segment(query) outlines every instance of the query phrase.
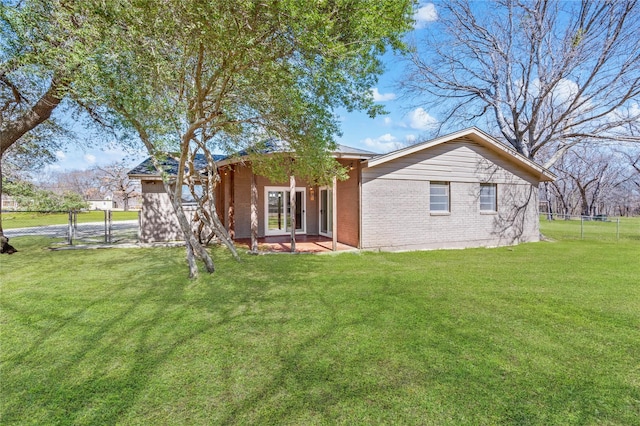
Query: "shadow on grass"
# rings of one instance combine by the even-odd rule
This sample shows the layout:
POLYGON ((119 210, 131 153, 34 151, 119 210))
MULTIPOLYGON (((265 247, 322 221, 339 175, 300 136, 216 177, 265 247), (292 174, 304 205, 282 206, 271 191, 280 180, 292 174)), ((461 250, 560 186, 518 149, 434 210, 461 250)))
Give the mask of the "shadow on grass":
MULTIPOLYGON (((2 334, 3 423, 71 423, 78 424, 155 423, 262 424, 289 423, 488 423, 549 424, 631 420, 640 396, 624 375, 634 353, 633 317, 606 318, 590 308, 555 296, 552 286, 522 284, 477 268, 470 259, 477 251, 443 253, 325 257, 299 256, 253 257, 238 265, 216 252, 219 273, 194 281, 187 281, 182 249, 41 253, 40 273, 47 278, 35 281, 32 263, 38 256, 11 258, 13 270, 3 283, 2 320, 8 326, 2 334), (472 278, 460 279, 451 268, 462 264, 472 278), (628 319, 622 334, 611 336, 628 319), (67 268, 67 273, 55 275, 59 268, 67 268), (608 352, 611 346, 624 353, 608 352)), ((511 261, 524 276, 549 263, 521 265, 528 257, 505 259, 505 251, 482 251, 483 263, 511 261)))

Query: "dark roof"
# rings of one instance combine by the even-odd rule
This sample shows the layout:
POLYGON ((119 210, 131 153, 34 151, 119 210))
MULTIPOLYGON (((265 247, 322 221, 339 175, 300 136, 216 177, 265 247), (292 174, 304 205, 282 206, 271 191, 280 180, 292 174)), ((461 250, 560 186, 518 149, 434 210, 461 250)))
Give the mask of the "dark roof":
POLYGON ((222 159, 227 159, 243 157, 249 155, 250 153, 255 154, 268 154, 285 150, 284 145, 280 143, 280 145, 276 139, 271 138, 267 140, 260 143, 252 148, 243 150, 227 156, 222 159))
MULTIPOLYGON (((137 166, 129 171, 127 175, 149 175, 153 176, 158 175, 158 172, 153 164, 151 157, 149 157, 137 166)), ((178 168, 178 161, 172 157, 167 157, 159 163, 163 167, 164 171, 171 175, 176 175, 178 168)), ((206 157, 202 154, 196 154, 194 161, 194 166, 199 170, 205 169, 207 165, 206 157)), ((223 155, 213 155, 214 161, 219 161, 227 157, 223 155)))
POLYGON ((334 152, 336 153, 345 154, 358 154, 369 155, 373 156, 378 154, 374 152, 353 147, 344 145, 338 144, 334 152))
MULTIPOLYGON (((344 145, 337 145, 333 152, 339 157, 352 155, 362 158, 369 158, 375 156, 376 153, 344 145)), ((146 176, 158 176, 158 171, 156 170, 150 157, 129 171, 127 175, 146 176)), ((278 144, 276 140, 270 139, 261 144, 254 152, 264 154, 286 151, 282 144, 278 144)), ((215 162, 226 161, 232 163, 249 154, 249 150, 243 150, 230 155, 213 155, 215 162)), ((177 174, 178 163, 176 159, 172 157, 168 157, 160 163, 168 174, 173 175, 177 174)), ((197 154, 194 163, 195 167, 199 170, 206 169, 207 163, 204 154, 197 154)))

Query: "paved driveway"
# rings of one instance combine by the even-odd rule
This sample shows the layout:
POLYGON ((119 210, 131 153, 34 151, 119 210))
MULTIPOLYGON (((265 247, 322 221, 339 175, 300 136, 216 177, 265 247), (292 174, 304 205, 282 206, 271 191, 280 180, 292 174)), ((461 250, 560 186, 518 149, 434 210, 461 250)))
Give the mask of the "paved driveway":
MULTIPOLYGON (((63 225, 54 225, 35 227, 7 229, 3 230, 5 236, 9 238, 20 236, 45 236, 57 238, 66 238, 68 233, 68 224, 63 225)), ((92 222, 88 223, 77 223, 76 238, 105 236, 105 226, 104 222, 92 222)), ((138 227, 138 220, 128 220, 126 221, 116 221, 112 222, 112 235, 127 232, 135 232, 138 227)))

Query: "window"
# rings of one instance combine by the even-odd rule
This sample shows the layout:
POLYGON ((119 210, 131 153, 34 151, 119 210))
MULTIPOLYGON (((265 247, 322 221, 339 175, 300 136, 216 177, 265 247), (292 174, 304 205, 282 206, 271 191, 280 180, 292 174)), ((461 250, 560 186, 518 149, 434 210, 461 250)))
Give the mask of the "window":
POLYGON ((449 212, 449 182, 430 182, 430 212, 449 212))
POLYGON ((497 211, 497 185, 489 183, 484 183, 480 185, 480 210, 493 212, 497 211))
MULTIPOLYGON (((194 197, 190 190, 189 185, 182 185, 182 201, 184 205, 196 205, 198 201, 194 197)), ((194 185, 194 189, 195 193, 198 198, 202 197, 203 191, 202 185, 194 185)))

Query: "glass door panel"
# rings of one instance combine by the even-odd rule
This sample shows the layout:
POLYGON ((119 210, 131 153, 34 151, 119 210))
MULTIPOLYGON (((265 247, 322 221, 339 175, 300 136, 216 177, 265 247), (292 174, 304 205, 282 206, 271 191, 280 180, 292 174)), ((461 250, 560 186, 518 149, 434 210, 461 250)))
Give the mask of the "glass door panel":
MULTIPOLYGON (((303 199, 303 195, 302 191, 296 191, 296 198, 295 200, 296 204, 295 219, 296 231, 303 231, 303 217, 304 210, 303 199)), ((290 191, 286 191, 287 215, 287 224, 286 229, 288 233, 291 229, 290 216, 291 218, 290 195, 290 191)))
MULTIPOLYGON (((266 230, 266 235, 283 235, 289 233, 291 228, 291 217, 290 192, 284 189, 271 187, 265 191, 266 197, 266 219, 267 223, 266 230)), ((296 210, 295 214, 296 224, 296 232, 304 233, 306 230, 306 225, 305 196, 304 189, 296 190, 296 210)))
POLYGON ((333 217, 333 194, 332 190, 324 188, 320 188, 320 233, 324 235, 330 236, 332 235, 333 217))
POLYGON ((285 212, 284 208, 285 200, 285 196, 283 191, 268 191, 267 201, 268 205, 267 230, 269 232, 285 232, 285 212))

